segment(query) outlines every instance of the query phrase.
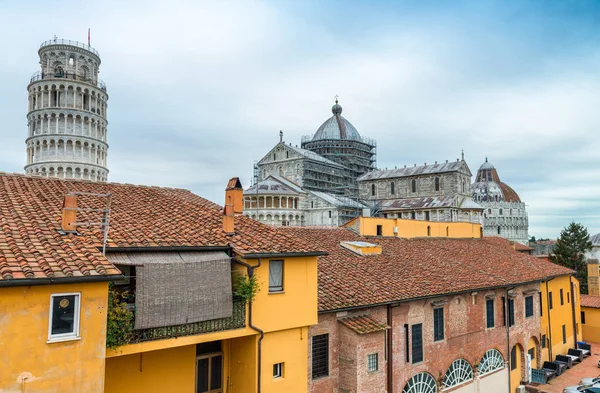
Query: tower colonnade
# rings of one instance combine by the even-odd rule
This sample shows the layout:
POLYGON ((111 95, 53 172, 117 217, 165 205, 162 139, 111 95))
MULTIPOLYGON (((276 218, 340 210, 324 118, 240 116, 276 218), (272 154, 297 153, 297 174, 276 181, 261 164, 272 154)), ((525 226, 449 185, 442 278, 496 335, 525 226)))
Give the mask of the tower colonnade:
POLYGON ((107 159, 108 154, 107 131, 107 106, 108 96, 105 85, 98 77, 100 58, 98 52, 89 46, 75 41, 55 39, 43 43, 38 51, 41 69, 33 75, 28 86, 28 112, 27 116, 28 134, 26 141, 27 162, 25 168, 26 173, 51 177, 85 179, 96 181, 106 181, 108 176, 107 159))

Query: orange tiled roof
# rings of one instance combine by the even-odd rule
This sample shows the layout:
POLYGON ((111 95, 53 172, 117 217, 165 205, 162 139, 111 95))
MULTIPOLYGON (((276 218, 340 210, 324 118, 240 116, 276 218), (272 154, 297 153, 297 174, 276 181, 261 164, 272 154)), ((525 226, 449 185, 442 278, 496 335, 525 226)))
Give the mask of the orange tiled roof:
POLYGON ((380 322, 374 319, 368 315, 363 315, 359 316, 356 316, 344 318, 338 321, 358 334, 367 334, 380 331, 385 330, 389 328, 386 323, 380 322))
POLYGON ((481 239, 427 238, 404 239, 389 237, 362 237, 345 228, 315 229, 307 227, 279 228, 281 232, 292 234, 329 254, 319 258, 319 311, 327 311, 357 307, 487 288, 512 285, 544 279, 548 277, 573 274, 572 270, 547 262, 514 250, 507 240, 487 238, 481 239), (382 245, 382 254, 362 257, 340 246, 341 241, 365 240, 382 245))
MULTIPOLYGON (((106 260, 98 249, 102 244, 103 236, 99 227, 78 227, 79 235, 59 235, 62 207, 65 194, 69 192, 111 193, 110 227, 107 248, 211 246, 230 246, 239 254, 246 255, 254 253, 302 253, 316 250, 316 248, 241 215, 235 217, 236 234, 230 237, 222 230, 222 207, 183 189, 164 188, 112 183, 97 183, 85 181, 50 179, 0 172, 0 280, 72 277, 119 274, 118 270, 106 260)), ((78 197, 78 207, 93 208, 103 208, 106 199, 83 195, 78 197)), ((99 222, 101 217, 99 212, 78 212, 77 222, 99 222)))
POLYGON ((581 297, 581 307, 600 308, 600 296, 586 295, 582 294, 581 297))

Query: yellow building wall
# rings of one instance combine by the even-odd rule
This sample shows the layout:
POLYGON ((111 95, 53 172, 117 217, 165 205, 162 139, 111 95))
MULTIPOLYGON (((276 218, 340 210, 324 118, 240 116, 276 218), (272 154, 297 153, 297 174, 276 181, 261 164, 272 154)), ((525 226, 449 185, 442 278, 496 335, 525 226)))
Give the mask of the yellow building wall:
MULTIPOLYGON (((291 329, 296 327, 309 326, 318 323, 318 308, 317 257, 297 257, 293 258, 282 258, 262 259, 262 265, 254 271, 255 276, 259 284, 260 289, 255 298, 253 308, 253 324, 266 332, 291 329), (269 260, 284 260, 283 285, 283 292, 277 293, 269 293, 269 260)), ((251 265, 257 265, 258 260, 248 260, 251 265)))
POLYGON ((586 307, 581 307, 581 311, 585 313, 585 324, 582 324, 582 335, 583 341, 589 342, 600 343, 600 309, 596 308, 586 307))
POLYGON ((550 359, 550 351, 548 347, 542 350, 542 356, 543 360, 553 360, 559 354, 566 354, 569 348, 573 348, 575 344, 575 332, 579 341, 581 341, 580 310, 579 287, 577 280, 569 276, 560 276, 547 281, 548 288, 548 292, 552 292, 552 297, 553 309, 549 310, 548 298, 546 288, 546 282, 542 282, 540 286, 540 290, 542 294, 543 314, 541 318, 541 334, 546 334, 551 351, 552 359, 550 359), (574 331, 572 302, 575 301, 575 322, 577 325, 577 331, 574 331), (563 343, 562 327, 564 324, 566 328, 566 343, 563 343), (574 294, 575 299, 572 299, 570 286, 572 280, 574 283, 574 294), (564 305, 560 304, 560 289, 563 289, 564 305), (548 315, 550 315, 550 327, 548 324, 548 315))
POLYGON ((308 389, 308 383, 307 379, 308 373, 308 327, 303 327, 299 328, 274 332, 266 334, 263 341, 262 378, 263 391, 266 393, 278 393, 282 392, 291 393, 306 393, 308 389), (283 378, 273 379, 273 365, 278 363, 284 363, 283 378))
POLYGON ((355 229, 358 227, 359 233, 363 236, 377 236, 377 225, 382 225, 382 235, 391 237, 394 236, 404 238, 427 237, 475 238, 481 238, 481 225, 463 222, 441 222, 413 220, 371 217, 360 217, 344 225, 355 229), (398 227, 398 233, 394 233, 394 227, 398 227))
POLYGON ((74 283, 69 284, 0 288, 0 392, 9 393, 17 392, 38 393, 91 392, 102 392, 104 388, 107 296, 108 283, 74 283), (69 292, 81 292, 80 339, 71 341, 48 343, 50 295, 69 292))
POLYGON ((106 359, 106 370, 105 393, 151 393, 155 392, 186 393, 193 393, 195 386, 195 369, 196 349, 195 345, 186 346, 116 357, 106 359))
MULTIPOLYGON (((255 393, 258 379, 257 360, 258 333, 248 326, 246 328, 199 335, 152 341, 124 346, 108 353, 106 363, 106 393, 169 392, 193 392, 195 385, 195 344, 213 341, 221 341, 224 355, 223 386, 228 388, 227 393, 255 393), (144 366, 143 373, 139 371, 140 355, 144 366)), ((263 393, 296 392, 306 392, 308 373, 308 346, 307 342, 308 326, 318 323, 317 308, 317 257, 292 257, 288 258, 275 258, 271 260, 284 260, 283 293, 269 293, 269 259, 261 259, 261 266, 255 269, 254 274, 260 286, 253 303, 253 324, 266 333, 262 342, 261 382, 263 393), (273 364, 284 362, 284 379, 273 380, 273 364)), ((247 269, 234 264, 234 272, 245 273, 247 269)), ((245 260, 256 267, 258 260, 245 260)))
MULTIPOLYGON (((257 348, 258 336, 252 336, 233 339, 230 342, 228 354, 228 363, 230 366, 230 372, 228 384, 229 389, 227 393, 252 393, 256 392, 257 384, 257 348)), ((262 372, 268 372, 268 370, 262 372)))

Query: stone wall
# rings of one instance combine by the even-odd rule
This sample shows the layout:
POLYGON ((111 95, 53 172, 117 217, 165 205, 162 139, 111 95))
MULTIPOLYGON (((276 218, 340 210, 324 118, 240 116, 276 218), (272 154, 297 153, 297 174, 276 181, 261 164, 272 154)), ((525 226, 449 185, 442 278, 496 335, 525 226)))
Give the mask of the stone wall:
POLYGON ((458 194, 467 196, 470 195, 470 177, 462 173, 456 172, 451 173, 437 174, 382 179, 364 180, 359 182, 359 193, 361 199, 372 200, 401 199, 407 198, 445 196, 458 194), (437 192, 435 187, 436 177, 439 181, 439 189, 437 192), (412 191, 412 185, 413 179, 415 182, 415 192, 412 191), (372 188, 375 184, 375 195, 373 195, 372 188), (392 182, 395 186, 392 194, 392 182))

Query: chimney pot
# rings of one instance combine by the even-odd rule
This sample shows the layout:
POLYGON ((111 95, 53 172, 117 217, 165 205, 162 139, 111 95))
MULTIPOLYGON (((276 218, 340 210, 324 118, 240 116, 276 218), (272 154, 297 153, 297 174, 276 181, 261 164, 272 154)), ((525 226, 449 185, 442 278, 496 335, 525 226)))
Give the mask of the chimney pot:
POLYGON ((234 177, 229 180, 226 190, 225 202, 225 206, 231 205, 233 209, 233 213, 237 214, 243 212, 243 189, 240 181, 238 177, 234 177))
POLYGON ((77 207, 77 199, 75 195, 65 195, 62 212, 62 216, 61 229, 65 232, 76 232, 77 211, 75 210, 77 207))

